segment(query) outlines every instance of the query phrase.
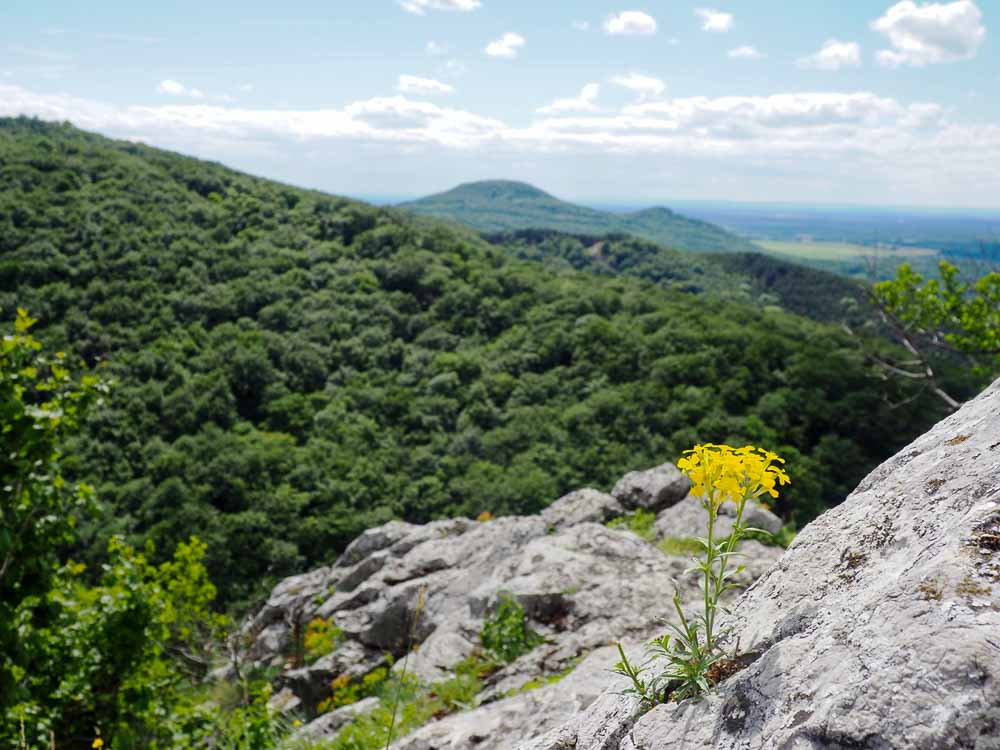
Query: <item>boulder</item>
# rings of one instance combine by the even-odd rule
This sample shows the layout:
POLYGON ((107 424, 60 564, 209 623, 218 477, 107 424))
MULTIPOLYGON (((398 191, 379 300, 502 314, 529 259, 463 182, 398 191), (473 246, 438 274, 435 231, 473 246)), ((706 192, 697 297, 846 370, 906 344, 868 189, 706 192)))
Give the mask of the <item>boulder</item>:
POLYGON ((625 509, 617 499, 611 495, 589 488, 568 493, 545 509, 541 514, 543 519, 554 528, 563 528, 587 522, 604 523, 625 514, 625 509))
POLYGON ((673 464, 667 463, 648 470, 628 473, 616 484, 611 493, 627 511, 641 509, 648 511, 658 512, 679 502, 686 497, 691 487, 690 480, 673 464))
POLYGON ((727 679, 703 699, 660 705, 640 715, 633 700, 610 689, 584 712, 521 750, 663 750, 682 747, 752 750, 759 748, 914 748, 1000 748, 1000 422, 1000 381, 871 473, 844 503, 805 528, 779 562, 744 594, 724 624, 731 628, 730 647, 738 640, 749 666, 727 679), (595 722, 606 728, 602 736, 592 735, 595 722))

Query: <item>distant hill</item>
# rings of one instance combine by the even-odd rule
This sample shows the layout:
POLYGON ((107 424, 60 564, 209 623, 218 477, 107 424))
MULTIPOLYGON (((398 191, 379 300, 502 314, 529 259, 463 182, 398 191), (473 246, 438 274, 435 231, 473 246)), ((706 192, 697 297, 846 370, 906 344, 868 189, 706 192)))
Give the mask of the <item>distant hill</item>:
POLYGON ((498 232, 523 229, 551 229, 574 234, 599 235, 611 233, 627 233, 681 250, 704 252, 752 252, 760 250, 748 241, 712 224, 682 216, 666 208, 657 207, 627 214, 610 213, 565 202, 529 184, 512 181, 493 180, 462 184, 452 190, 399 205, 405 209, 416 213, 448 219, 470 226, 481 232, 498 232))

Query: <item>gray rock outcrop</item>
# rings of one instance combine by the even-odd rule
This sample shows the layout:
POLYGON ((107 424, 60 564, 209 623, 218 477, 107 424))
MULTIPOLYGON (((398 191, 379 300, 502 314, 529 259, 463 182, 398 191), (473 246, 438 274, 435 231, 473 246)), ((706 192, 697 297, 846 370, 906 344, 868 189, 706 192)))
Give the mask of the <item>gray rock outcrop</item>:
MULTIPOLYGON (((281 667, 282 703, 313 719, 333 680, 346 676, 356 680, 386 663, 387 654, 399 658, 413 644, 407 669, 427 684, 449 678, 458 663, 479 650, 481 629, 505 591, 521 603, 531 628, 546 641, 490 676, 474 710, 443 718, 399 741, 398 748, 501 749, 546 733, 592 703, 612 681, 608 670, 616 660, 615 641, 638 644, 661 633, 675 587, 687 603, 699 598, 698 578, 685 572, 691 560, 663 553, 655 544, 628 531, 608 528, 603 523, 628 512, 616 497, 587 488, 560 498, 539 516, 500 518, 481 523, 462 519, 419 525, 394 522, 365 532, 349 546, 336 564, 281 582, 244 632, 252 641, 248 659, 256 667, 281 667), (336 623, 344 639, 335 651, 307 664, 301 654, 303 629, 316 617, 336 623), (410 644, 410 633, 419 599, 423 604, 410 644), (525 692, 524 687, 535 680, 543 686, 525 692)), ((640 487, 649 492, 651 508, 688 490, 687 480, 675 471, 661 467, 625 484, 634 499, 640 487)), ((782 550, 746 541, 743 582, 748 584, 772 565, 782 550)), ((328 737, 352 718, 351 710, 318 716, 302 729, 304 734, 328 737)))
POLYGON ((1000 748, 1000 381, 870 474, 844 503, 804 529, 779 562, 751 587, 735 607, 727 623, 752 663, 703 699, 659 705, 640 716, 635 700, 607 691, 578 716, 539 739, 521 744, 521 750, 660 750, 686 748, 805 750, 815 748, 891 749, 1000 748), (593 734, 595 724, 604 728, 600 736, 593 734))

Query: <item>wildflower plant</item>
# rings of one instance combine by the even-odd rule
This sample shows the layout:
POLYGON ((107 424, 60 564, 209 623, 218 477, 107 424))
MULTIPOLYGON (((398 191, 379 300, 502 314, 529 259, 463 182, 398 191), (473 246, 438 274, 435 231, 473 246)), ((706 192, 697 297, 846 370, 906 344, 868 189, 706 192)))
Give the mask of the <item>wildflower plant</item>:
POLYGON ((626 692, 635 694, 648 704, 662 702, 668 697, 680 700, 702 694, 711 688, 714 668, 726 657, 720 645, 725 633, 718 630, 717 619, 721 599, 725 592, 738 586, 733 580, 744 568, 740 565, 730 563, 739 553, 735 550, 743 535, 762 531, 744 526, 743 517, 748 503, 778 497, 778 488, 791 482, 788 475, 779 465, 785 463, 776 453, 750 446, 736 448, 726 445, 704 444, 687 451, 677 465, 692 481, 691 494, 700 499, 708 515, 707 537, 696 539, 703 556, 688 572, 698 571, 702 579, 703 609, 698 615, 688 615, 683 610, 679 593, 675 590, 672 602, 679 622, 669 625, 670 632, 648 644, 649 661, 641 666, 630 663, 620 644, 620 660, 613 671, 627 678, 632 685, 626 692), (737 510, 732 532, 725 538, 716 538, 715 529, 720 509, 727 502, 732 502, 737 510), (664 662, 668 665, 663 672, 650 676, 652 664, 664 662))

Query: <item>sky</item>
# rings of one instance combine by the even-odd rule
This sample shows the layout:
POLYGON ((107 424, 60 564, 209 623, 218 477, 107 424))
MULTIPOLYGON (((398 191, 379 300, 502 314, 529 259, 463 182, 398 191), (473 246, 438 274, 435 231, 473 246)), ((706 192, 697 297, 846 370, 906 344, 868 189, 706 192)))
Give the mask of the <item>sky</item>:
POLYGON ((190 154, 291 183, 351 196, 419 196, 477 179, 522 179, 570 200, 606 203, 669 203, 670 199, 1000 208, 1000 50, 994 40, 994 21, 1000 29, 1000 0, 919 1, 815 0, 341 0, 126 2, 122 0, 4 0, 0 13, 0 115, 29 114, 190 154))

